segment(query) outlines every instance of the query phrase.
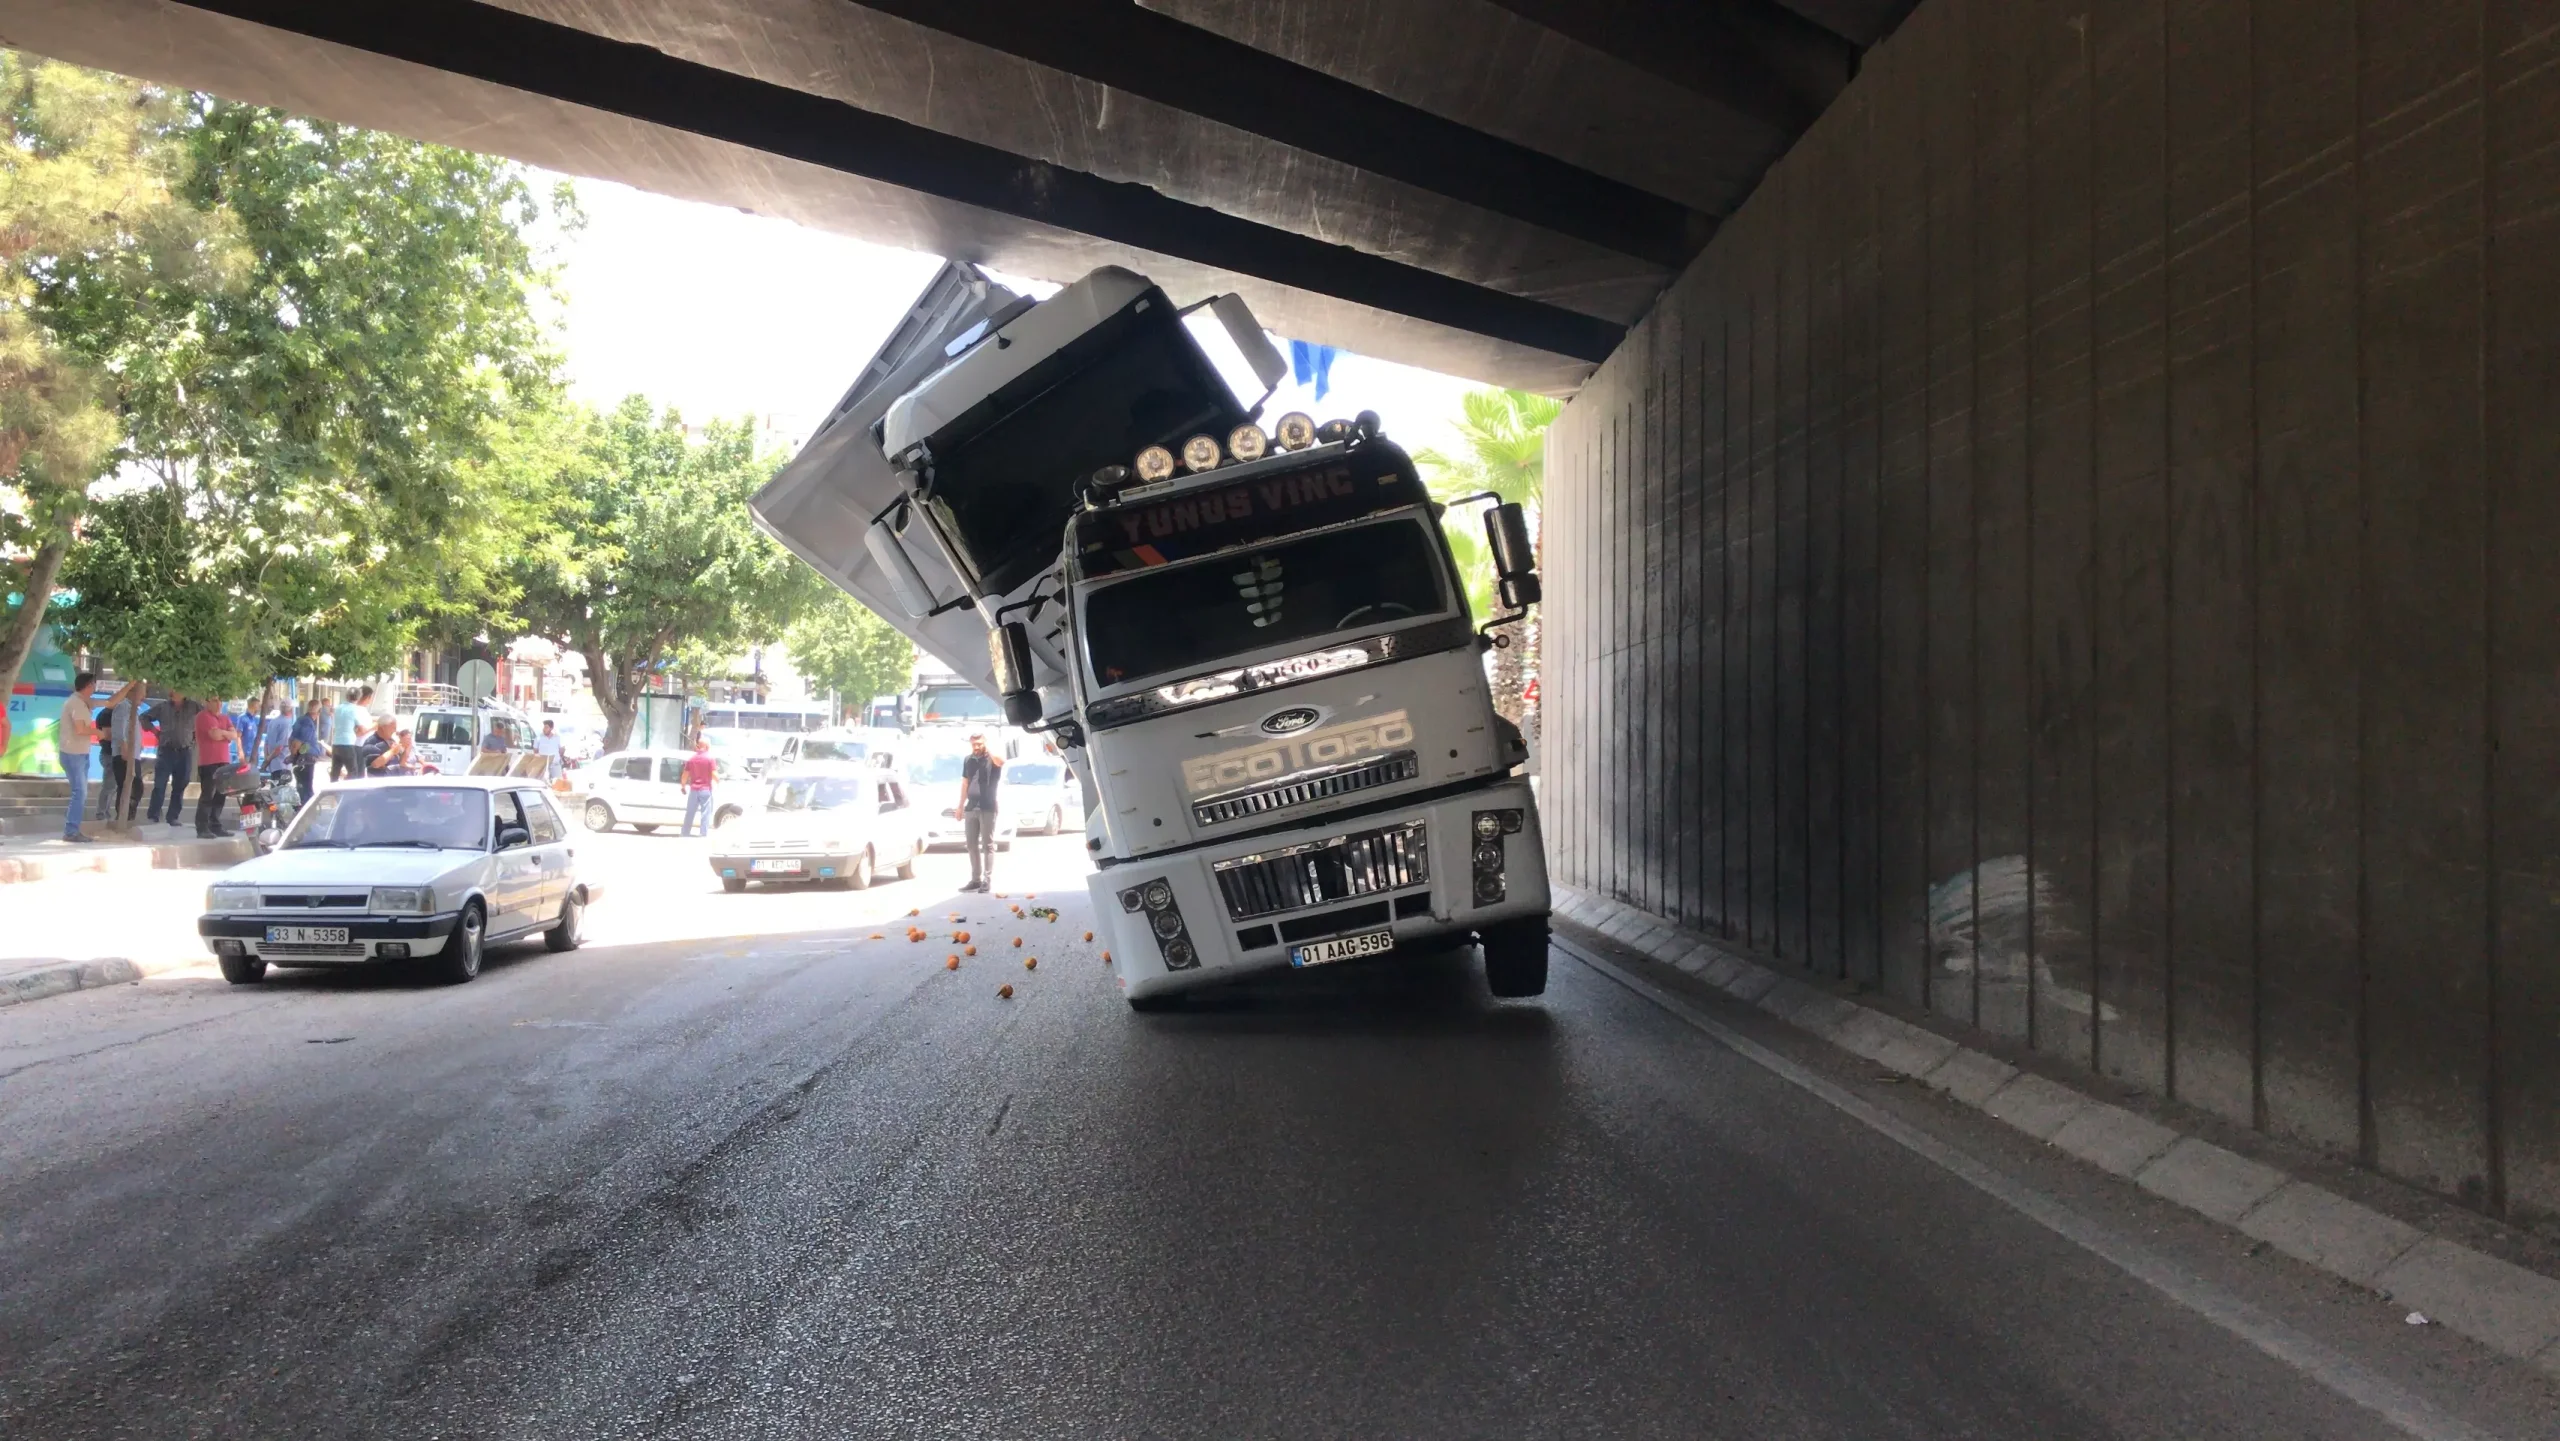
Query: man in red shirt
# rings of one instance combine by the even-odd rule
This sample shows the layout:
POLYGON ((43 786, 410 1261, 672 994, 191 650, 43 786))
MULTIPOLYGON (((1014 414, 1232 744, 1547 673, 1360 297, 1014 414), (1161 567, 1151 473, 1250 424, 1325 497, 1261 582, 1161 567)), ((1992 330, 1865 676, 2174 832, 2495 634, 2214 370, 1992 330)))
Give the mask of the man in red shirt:
POLYGON ((220 800, 229 790, 220 780, 229 772, 233 743, 237 738, 236 727, 218 703, 209 705, 195 717, 195 755, 200 790, 196 820, 197 835, 207 838, 237 834, 235 829, 220 824, 220 800))
POLYGON ((706 741, 697 741, 693 755, 684 762, 681 773, 686 805, 679 835, 688 836, 696 834, 697 819, 700 824, 699 834, 707 837, 712 809, 712 794, 718 768, 706 741))

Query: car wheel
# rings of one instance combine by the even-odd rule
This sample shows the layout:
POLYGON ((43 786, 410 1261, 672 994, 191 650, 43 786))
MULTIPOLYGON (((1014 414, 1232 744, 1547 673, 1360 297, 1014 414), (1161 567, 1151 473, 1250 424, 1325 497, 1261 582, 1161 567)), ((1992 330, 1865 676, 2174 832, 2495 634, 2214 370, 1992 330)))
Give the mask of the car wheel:
POLYGON ((583 815, 584 823, 591 832, 602 833, 611 831, 615 824, 614 812, 607 803, 599 799, 591 799, 584 808, 583 815))
POLYGON ((917 846, 909 852, 907 856, 895 869, 896 877, 901 880, 914 880, 916 873, 916 859, 922 848, 917 846))
POLYGON ((437 978, 449 984, 460 984, 472 980, 481 972, 485 943, 485 919, 478 901, 467 902, 452 934, 443 948, 434 959, 433 969, 437 978))
POLYGON ((267 962, 257 956, 224 956, 219 958, 220 970, 226 981, 235 985, 255 984, 263 980, 267 969, 267 962))
POLYGON ((726 826, 740 817, 743 812, 737 807, 727 807, 718 811, 713 818, 713 828, 718 829, 726 826))
POLYGON ((634 829, 641 834, 654 834, 660 827, 655 823, 634 823, 634 829))
POLYGON ((722 881, 722 886, 725 892, 732 894, 741 893, 747 889, 748 882, 744 878, 724 877, 722 881))
POLYGON ((554 953, 573 951, 581 945, 582 903, 573 893, 564 899, 558 922, 544 934, 545 945, 554 953))
POLYGON ((844 881, 848 888, 854 890, 867 890, 872 882, 874 871, 874 857, 870 848, 866 847, 864 851, 854 858, 844 881))
POLYGON ((1497 998, 1526 998, 1542 994, 1547 984, 1549 936, 1546 918, 1540 917, 1487 927, 1479 936, 1489 991, 1497 998))
POLYGON ((1061 807, 1053 806, 1049 814, 1049 818, 1045 834, 1053 836, 1061 834, 1063 830, 1063 813, 1061 807))

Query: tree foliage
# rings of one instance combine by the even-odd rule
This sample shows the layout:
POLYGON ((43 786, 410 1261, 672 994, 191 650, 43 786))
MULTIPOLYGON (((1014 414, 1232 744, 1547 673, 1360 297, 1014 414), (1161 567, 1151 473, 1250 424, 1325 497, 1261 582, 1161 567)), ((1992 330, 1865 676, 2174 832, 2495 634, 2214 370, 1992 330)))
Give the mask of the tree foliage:
POLYGON ((775 641, 820 593, 821 581, 752 525, 745 503, 773 474, 780 460, 755 453, 751 426, 713 422, 694 440, 675 411, 657 412, 644 398, 632 397, 601 418, 568 404, 523 411, 507 447, 516 474, 541 477, 535 533, 518 571, 518 611, 528 632, 561 638, 585 656, 597 702, 607 718, 606 748, 622 746, 636 717, 637 699, 673 660, 775 641))
POLYGON ((135 302, 175 293, 219 293, 235 283, 246 261, 228 216, 184 195, 191 117, 187 97, 114 76, 0 50, 0 121, 9 132, 0 149, 0 549, 24 551, 30 558, 14 582, 27 599, 0 639, 0 678, 13 680, 30 652, 92 484, 123 459, 125 384, 120 367, 133 327, 100 320, 129 317, 135 302))
MULTIPOLYGON (((1560 401, 1516 390, 1479 390, 1463 395, 1459 453, 1452 456, 1427 448, 1413 457, 1435 493, 1444 500, 1491 491, 1503 501, 1519 503, 1531 511, 1533 527, 1543 503, 1545 433, 1563 409, 1560 401)), ((1480 619, 1494 614, 1497 594, 1491 551, 1480 526, 1481 509, 1473 508, 1453 513, 1444 527, 1475 613, 1480 619)), ((1534 615, 1495 652, 1492 681, 1497 710, 1535 729, 1523 697, 1527 679, 1536 673, 1540 629, 1534 615)))
POLYGON ((917 662, 914 643, 853 597, 829 586, 784 635, 793 666, 814 686, 835 692, 843 703, 859 708, 874 696, 902 692, 911 686, 917 662))

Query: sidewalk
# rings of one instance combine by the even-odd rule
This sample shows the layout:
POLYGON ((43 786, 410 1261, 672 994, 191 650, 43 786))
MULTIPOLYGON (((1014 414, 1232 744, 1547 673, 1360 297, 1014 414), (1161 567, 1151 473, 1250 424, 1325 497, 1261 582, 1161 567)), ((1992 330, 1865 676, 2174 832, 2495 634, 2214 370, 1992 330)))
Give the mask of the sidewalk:
POLYGON ((96 825, 88 827, 96 842, 84 845, 64 841, 57 835, 0 837, 0 885, 40 882, 75 874, 225 867, 255 857, 254 844, 245 836, 216 840, 199 839, 185 829, 146 823, 133 829, 96 825))
POLYGON ((1733 1001, 1740 1002, 1993 1119, 2406 1311, 2411 1324, 2438 1324, 2560 1378, 2560 1253, 2549 1238, 2524 1233, 2372 1175, 2321 1162, 2254 1133, 2242 1134, 2159 1098, 2123 1094, 2109 1100, 2100 1079, 2006 1047, 1974 1033, 1944 1034, 1944 1023, 1872 992, 1770 967, 1616 900, 1558 886, 1555 908, 1558 944, 1680 1013, 1676 988, 1621 970, 1628 962, 1651 963, 1733 1001))

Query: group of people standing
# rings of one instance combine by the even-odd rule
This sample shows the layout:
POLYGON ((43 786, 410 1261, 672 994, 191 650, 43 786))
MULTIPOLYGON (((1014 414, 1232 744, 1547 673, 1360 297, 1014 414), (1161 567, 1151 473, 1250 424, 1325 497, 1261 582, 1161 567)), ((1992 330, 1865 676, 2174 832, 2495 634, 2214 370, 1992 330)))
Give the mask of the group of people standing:
POLYGON ((127 681, 99 707, 95 671, 77 673, 57 725, 57 752, 70 789, 62 834, 67 842, 90 843, 96 839, 84 831, 91 775, 100 781, 99 810, 107 822, 132 827, 139 817, 176 826, 187 823, 185 795, 192 782, 198 793, 193 820, 197 836, 213 839, 238 833, 223 817, 222 796, 252 787, 258 773, 289 767, 301 796, 310 798, 324 754, 331 783, 364 777, 415 774, 424 769, 411 737, 390 715, 374 715, 372 686, 310 700, 297 708, 271 701, 261 715, 233 717, 219 701, 208 703, 173 692, 157 702, 144 701, 145 681, 127 681), (141 775, 146 734, 157 735, 147 796, 141 775))

